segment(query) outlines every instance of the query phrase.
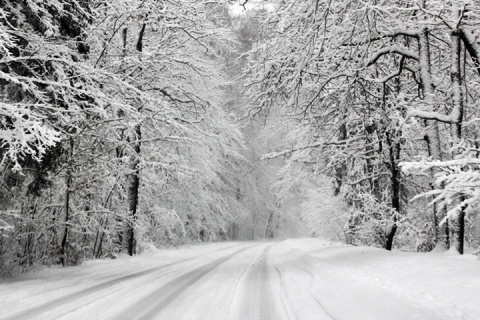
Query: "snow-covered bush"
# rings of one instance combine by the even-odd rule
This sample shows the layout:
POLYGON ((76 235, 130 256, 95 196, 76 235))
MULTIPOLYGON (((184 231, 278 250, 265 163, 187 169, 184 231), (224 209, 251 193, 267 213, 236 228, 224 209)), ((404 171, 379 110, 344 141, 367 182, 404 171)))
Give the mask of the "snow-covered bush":
POLYGON ((346 222, 349 217, 348 207, 343 198, 344 194, 342 193, 334 197, 332 185, 328 177, 323 177, 316 183, 307 184, 303 189, 302 194, 303 198, 301 215, 302 219, 308 228, 310 233, 315 236, 325 239, 347 243, 351 240, 350 230, 346 229, 346 222))

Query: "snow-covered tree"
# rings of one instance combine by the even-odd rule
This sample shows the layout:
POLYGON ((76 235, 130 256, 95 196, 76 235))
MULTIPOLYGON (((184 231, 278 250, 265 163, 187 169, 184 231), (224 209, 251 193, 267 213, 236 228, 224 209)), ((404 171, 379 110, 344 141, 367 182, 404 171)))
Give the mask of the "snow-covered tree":
MULTIPOLYGON (((365 194, 371 194, 376 201, 387 206, 391 222, 384 221, 382 227, 385 239, 381 244, 388 249, 392 248, 394 236, 403 211, 401 199, 411 195, 406 186, 412 183, 400 172, 399 161, 412 161, 415 154, 439 161, 459 157, 459 152, 445 150, 460 143, 464 136, 461 130, 465 115, 465 75, 477 73, 478 53, 475 35, 470 26, 476 21, 478 6, 470 1, 382 1, 378 2, 336 1, 300 1, 291 0, 275 2, 275 12, 264 15, 263 32, 272 36, 251 50, 251 62, 246 74, 249 80, 248 92, 252 102, 251 113, 256 114, 268 114, 273 108, 280 109, 298 127, 311 127, 303 130, 305 135, 297 134, 283 150, 268 156, 288 155, 293 163, 304 163, 306 168, 324 165, 335 179, 336 188, 345 183, 350 190, 347 194, 353 206, 362 212, 366 210, 365 194), (469 53, 472 60, 466 60, 462 52, 469 53), (422 145, 418 137, 424 138, 426 144, 422 145)), ((452 219, 458 252, 462 252, 463 213, 452 219)), ((437 205, 434 214, 437 226, 436 237, 439 243, 444 242, 440 225, 445 209, 437 205)), ((474 81, 468 87, 471 93, 476 86, 474 81)))
POLYGON ((2 204, 0 215, 2 268, 27 268, 37 263, 75 264, 83 259, 115 253, 124 248, 131 254, 150 241, 162 245, 197 239, 208 240, 225 234, 228 223, 233 220, 239 206, 235 194, 235 183, 230 170, 241 157, 236 151, 242 146, 241 134, 229 114, 221 108, 226 103, 223 53, 230 50, 228 29, 214 18, 222 3, 209 1, 159 1, 67 2, 59 0, 47 3, 40 1, 21 2, 6 1, 2 12, 2 49, 1 72, 4 113, 2 117, 2 204))

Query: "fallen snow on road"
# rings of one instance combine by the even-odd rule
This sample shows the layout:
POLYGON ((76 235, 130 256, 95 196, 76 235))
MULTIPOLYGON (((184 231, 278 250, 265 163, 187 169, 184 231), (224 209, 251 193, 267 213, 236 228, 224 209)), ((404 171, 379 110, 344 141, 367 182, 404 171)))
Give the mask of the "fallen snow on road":
POLYGON ((277 242, 230 242, 188 246, 173 250, 162 250, 131 258, 123 256, 116 260, 92 261, 78 267, 52 268, 23 276, 19 279, 0 282, 0 319, 189 319, 228 320, 338 319, 355 320, 414 319, 437 320, 480 319, 480 263, 474 255, 459 256, 447 253, 420 253, 390 252, 373 248, 344 246, 315 239, 300 239, 277 242))

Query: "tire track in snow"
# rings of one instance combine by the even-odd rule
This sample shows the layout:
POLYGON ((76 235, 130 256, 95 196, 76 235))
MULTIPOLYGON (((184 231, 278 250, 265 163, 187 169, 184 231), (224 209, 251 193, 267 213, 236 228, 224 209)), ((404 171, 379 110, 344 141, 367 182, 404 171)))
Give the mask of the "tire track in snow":
MULTIPOLYGON (((6 317, 0 316, 0 319, 5 320, 34 319, 41 318, 42 314, 46 316, 50 315, 55 309, 73 301, 77 301, 90 295, 93 295, 97 293, 126 282, 162 271, 170 267, 184 263, 205 255, 204 253, 181 260, 154 267, 104 282, 66 295, 47 302, 44 302, 30 308, 14 313, 9 314, 6 317)), ((58 318, 89 304, 88 300, 87 302, 80 302, 74 305, 69 308, 70 311, 62 312, 59 314, 55 314, 54 318, 58 318)), ((229 247, 214 250, 207 254, 215 253, 234 248, 244 244, 237 244, 229 247)), ((111 292, 106 294, 108 295, 116 292, 111 292)))
POLYGON ((327 309, 319 298, 315 294, 312 289, 315 280, 315 276, 309 268, 310 263, 309 254, 302 251, 294 250, 290 250, 280 254, 280 259, 274 267, 276 273, 280 280, 282 296, 282 303, 286 311, 291 311, 289 318, 299 320, 303 319, 328 320, 337 320, 327 309), (310 310, 306 314, 305 310, 310 310))
MULTIPOLYGON (((240 305, 234 306, 235 301, 232 301, 232 305, 229 311, 229 319, 268 320, 275 320, 284 319, 286 312, 280 314, 278 308, 273 299, 271 289, 271 267, 268 263, 269 252, 273 244, 261 250, 263 251, 254 258, 253 262, 249 264, 240 277, 235 288, 234 299, 240 305)), ((283 308, 286 308, 282 301, 283 308)))
MULTIPOLYGON (((324 313, 327 316, 332 320, 337 320, 325 307, 318 297, 312 292, 313 281, 314 277, 313 273, 306 269, 302 268, 301 270, 309 274, 312 280, 311 280, 309 288, 309 292, 311 296, 314 300, 318 306, 324 313)), ((276 266, 275 268, 276 269, 281 279, 282 277, 282 273, 276 266)), ((282 288, 283 286, 283 279, 282 281, 282 288)), ((296 319, 298 319, 297 315, 296 314, 296 319)))
POLYGON ((114 319, 123 319, 127 320, 136 319, 142 320, 147 319, 152 319, 162 311, 165 307, 178 298, 209 273, 226 261, 239 254, 253 247, 260 245, 261 244, 256 244, 243 248, 242 248, 228 255, 215 260, 207 264, 197 268, 178 277, 161 286, 148 296, 140 301, 139 305, 119 315, 114 319), (152 305, 154 307, 148 307, 152 305))
POLYGON ((311 280, 309 288, 310 295, 311 295, 317 304, 323 311, 331 320, 336 320, 336 318, 327 310, 322 301, 312 292, 313 282, 315 278, 315 276, 311 271, 304 268, 301 268, 303 271, 309 274, 312 280, 311 280))
MULTIPOLYGON (((268 289, 269 287, 269 276, 267 266, 267 262, 270 246, 263 251, 258 264, 254 271, 249 274, 251 277, 250 284, 257 288, 256 292, 258 292, 258 297, 259 319, 264 320, 274 320, 278 319, 274 314, 274 309, 271 297, 271 294, 268 289)), ((254 295, 249 295, 249 297, 254 297, 254 295)), ((250 303, 253 301, 250 298, 250 303)))
MULTIPOLYGON (((279 269, 277 266, 274 266, 274 268, 280 280, 281 292, 282 303, 284 307, 285 310, 289 310, 291 309, 288 303, 288 297, 286 293, 285 287, 283 283, 284 282, 281 271, 279 269)), ((294 312, 293 315, 288 318, 294 318, 295 320, 299 320, 296 314, 294 312)))
POLYGON ((247 265, 242 272, 238 277, 235 283, 235 285, 233 289, 233 294, 231 299, 227 316, 227 319, 231 319, 231 315, 235 297, 236 296, 240 286, 241 280, 247 272, 253 263, 257 260, 258 256, 256 255, 254 255, 254 256, 250 263, 247 264, 247 265))

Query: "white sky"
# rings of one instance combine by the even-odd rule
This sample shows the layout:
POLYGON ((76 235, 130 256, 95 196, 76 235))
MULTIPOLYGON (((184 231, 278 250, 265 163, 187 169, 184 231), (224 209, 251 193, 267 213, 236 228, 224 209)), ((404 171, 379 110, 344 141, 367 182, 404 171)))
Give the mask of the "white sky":
POLYGON ((242 15, 246 13, 246 10, 252 10, 265 9, 269 11, 274 11, 274 5, 272 4, 266 4, 261 1, 249 0, 245 6, 245 8, 238 3, 238 2, 234 4, 229 6, 229 14, 233 17, 242 15))

